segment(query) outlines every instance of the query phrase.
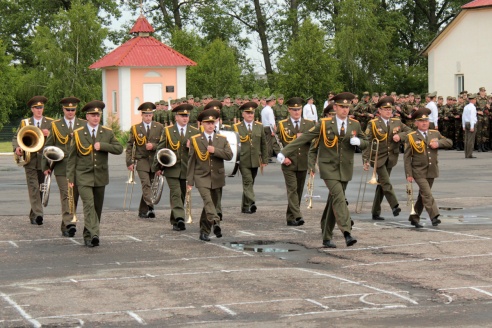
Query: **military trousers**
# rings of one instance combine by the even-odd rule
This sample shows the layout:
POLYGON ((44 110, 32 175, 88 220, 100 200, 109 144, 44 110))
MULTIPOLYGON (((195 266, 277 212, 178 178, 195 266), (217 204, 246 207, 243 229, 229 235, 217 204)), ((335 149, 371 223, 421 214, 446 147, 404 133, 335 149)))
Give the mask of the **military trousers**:
POLYGON ((211 230, 214 225, 220 226, 220 218, 217 212, 216 208, 218 201, 221 196, 221 188, 211 189, 212 188, 199 187, 198 190, 202 199, 203 203, 203 207, 202 212, 200 218, 200 233, 210 234, 211 230))
POLYGON ((287 192, 288 203, 286 213, 286 219, 288 223, 294 221, 298 218, 302 218, 302 214, 300 208, 301 201, 302 197, 307 174, 307 170, 305 171, 297 171, 289 170, 282 168, 283 173, 286 186, 287 192))
POLYGON ((139 177, 141 183, 142 191, 142 196, 140 202, 139 209, 139 213, 145 214, 149 211, 149 207, 153 207, 151 199, 152 195, 151 186, 151 182, 154 178, 155 173, 153 172, 142 171, 137 169, 137 173, 139 177))
POLYGON ((322 229, 323 240, 331 240, 333 237, 333 231, 336 222, 342 232, 351 232, 351 219, 345 197, 345 190, 348 184, 348 181, 331 180, 324 180, 325 184, 329 188, 329 193, 326 206, 327 208, 326 214, 322 219, 321 225, 322 229))
POLYGON ((184 205, 186 193, 186 179, 183 179, 171 177, 166 177, 166 180, 169 187, 170 193, 170 205, 171 209, 170 222, 173 225, 177 223, 178 219, 185 220, 185 212, 184 205))
POLYGON ((439 211, 431 190, 435 178, 413 178, 419 187, 419 192, 416 203, 415 202, 414 209, 419 217, 425 208, 431 219, 439 215, 439 211))
MULTIPOLYGON (((55 175, 57 185, 59 189, 60 195, 61 210, 62 214, 61 231, 62 233, 66 231, 66 227, 69 225, 76 225, 76 223, 72 221, 75 213, 70 215, 70 211, 68 197, 68 183, 66 175, 55 175)), ((73 190, 74 206, 76 210, 77 206, 79 196, 78 189, 76 185, 74 185, 73 190)))
POLYGON ((91 240, 95 236, 100 236, 100 231, 99 227, 101 218, 105 192, 105 186, 94 187, 90 186, 78 186, 78 191, 83 204, 84 220, 84 230, 83 234, 84 240, 91 240))
POLYGON ((465 158, 471 158, 473 153, 475 140, 476 130, 472 131, 470 129, 471 126, 470 123, 465 123, 465 138, 464 142, 465 150, 464 148, 465 154, 465 158))
MULTIPOLYGON (((33 163, 29 163, 24 167, 28 191, 28 194, 31 207, 30 213, 29 215, 30 219, 34 219, 38 216, 43 216, 43 208, 42 204, 40 188, 40 184, 44 182, 44 175, 42 171, 37 169, 33 163)), ((36 160, 35 158, 31 160, 36 160)))
POLYGON ((239 168, 242 178, 243 192, 242 196, 241 209, 244 210, 249 210, 251 205, 253 205, 255 202, 254 184, 256 176, 257 176, 258 168, 250 168, 244 167, 240 165, 239 168))
POLYGON ((480 145, 488 143, 489 137, 489 117, 486 115, 477 115, 477 123, 475 127, 476 133, 476 142, 479 146, 480 145))
POLYGON ((376 170, 378 177, 378 183, 379 183, 376 187, 375 194, 372 207, 372 215, 381 215, 381 204, 384 196, 392 209, 398 205, 398 201, 390 180, 390 176, 392 168, 387 166, 388 164, 388 159, 385 164, 377 168, 376 170))
POLYGON ((267 147, 267 153, 269 160, 273 155, 273 143, 277 141, 276 140, 274 136, 272 136, 272 132, 269 125, 267 128, 265 125, 264 130, 265 136, 265 140, 267 147))

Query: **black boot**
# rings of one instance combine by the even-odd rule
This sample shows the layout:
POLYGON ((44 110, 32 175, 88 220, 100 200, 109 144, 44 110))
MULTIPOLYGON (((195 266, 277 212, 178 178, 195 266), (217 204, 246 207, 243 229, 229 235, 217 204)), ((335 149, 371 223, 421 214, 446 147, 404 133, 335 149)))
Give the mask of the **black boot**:
POLYGON ((482 146, 483 145, 479 144, 475 147, 475 150, 479 151, 477 152, 482 152, 482 146))
POLYGON ((482 146, 482 151, 484 152, 488 152, 488 150, 485 144, 480 145, 482 146))

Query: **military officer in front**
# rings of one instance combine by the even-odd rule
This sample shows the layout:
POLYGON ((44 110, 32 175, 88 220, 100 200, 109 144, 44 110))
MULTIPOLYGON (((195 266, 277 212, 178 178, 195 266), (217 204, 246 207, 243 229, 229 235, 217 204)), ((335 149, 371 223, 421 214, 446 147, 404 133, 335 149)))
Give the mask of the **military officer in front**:
MULTIPOLYGON (((348 92, 343 92, 333 97, 336 115, 332 118, 324 118, 315 126, 284 148, 278 158, 281 163, 292 154, 302 145, 310 144, 315 139, 313 146, 318 154, 318 161, 320 176, 324 181, 329 190, 329 194, 327 202, 327 215, 322 220, 323 246, 327 248, 334 248, 337 246, 332 242, 334 226, 336 222, 343 233, 347 247, 354 245, 357 241, 351 234, 351 219, 345 197, 345 192, 348 182, 352 179, 355 148, 357 145, 363 150, 368 147, 369 143, 357 120, 348 118, 350 105, 354 95, 348 92)), ((309 168, 313 170, 314 166, 309 168)))
MULTIPOLYGON (((51 128, 52 132, 49 136, 44 147, 53 146, 57 147, 63 151, 64 156, 62 160, 53 162, 50 166, 49 162, 43 155, 42 163, 43 171, 45 175, 54 173, 60 193, 60 198, 62 215, 61 232, 64 237, 74 237, 76 230, 76 226, 75 213, 70 213, 68 194, 67 170, 67 166, 73 131, 87 124, 85 120, 80 119, 76 117, 77 104, 81 101, 75 97, 65 97, 60 102, 63 112, 63 118, 53 121, 51 128)), ((79 196, 76 184, 72 190, 74 210, 76 209, 79 196)))
POLYGON ((401 211, 398 201, 390 180, 390 176, 392 169, 398 163, 400 141, 404 140, 407 134, 412 131, 411 129, 401 122, 400 118, 392 118, 392 112, 394 104, 394 98, 389 96, 380 99, 376 106, 379 112, 379 117, 369 121, 365 134, 372 143, 372 151, 370 147, 366 148, 363 154, 363 160, 365 164, 365 169, 369 170, 369 165, 376 168, 378 186, 377 184, 371 212, 373 220, 385 220, 381 215, 381 204, 384 196, 391 207, 393 216, 398 216, 401 211))
POLYGON ((108 161, 109 153, 117 155, 123 153, 123 148, 110 128, 100 125, 101 116, 105 105, 103 101, 95 100, 88 103, 83 107, 82 111, 86 113, 87 124, 74 131, 74 135, 67 165, 67 177, 70 187, 77 185, 78 191, 83 203, 84 219, 84 230, 83 234, 85 245, 89 247, 99 246, 100 223, 104 199, 105 187, 109 182, 109 178, 108 161))
POLYGON ((251 214, 255 213, 257 209, 255 202, 254 184, 258 171, 259 167, 261 171, 268 164, 268 154, 265 135, 262 124, 254 121, 255 109, 259 106, 254 102, 247 102, 238 109, 242 111, 243 121, 235 124, 234 129, 239 135, 241 145, 240 150, 240 159, 239 168, 242 177, 243 191, 241 206, 242 213, 251 214))
MULTIPOLYGON (((25 172, 29 199, 31 207, 29 216, 31 224, 43 225, 43 209, 40 188, 40 184, 44 182, 44 175, 42 169, 42 153, 43 149, 42 146, 38 152, 29 152, 30 160, 23 165, 25 172)), ((28 101, 27 106, 30 107, 33 116, 22 120, 16 134, 13 135, 12 142, 13 150, 16 156, 22 159, 24 152, 21 148, 17 140, 17 134, 20 129, 28 125, 31 125, 36 127, 42 131, 42 136, 40 142, 43 146, 51 131, 51 125, 52 119, 43 115, 44 107, 48 99, 43 96, 34 96, 28 101)))
POLYGON ((210 241, 209 235, 212 230, 217 238, 223 237, 220 226, 220 218, 215 207, 220 199, 222 187, 225 185, 225 176, 224 161, 232 159, 233 153, 226 137, 215 132, 215 122, 219 117, 219 112, 211 108, 201 112, 198 118, 204 128, 203 132, 192 137, 190 141, 190 150, 188 163, 187 182, 187 189, 190 190, 195 185, 201 196, 204 204, 200 219, 200 233, 199 238, 203 241, 210 241))
MULTIPOLYGON (((305 222, 303 219, 300 207, 302 197, 308 169, 308 156, 311 143, 307 142, 299 145, 289 153, 285 153, 281 151, 285 156, 282 161, 281 167, 285 182, 287 191, 288 203, 286 213, 287 226, 302 226, 305 222)), ((289 118, 279 122, 278 135, 280 141, 283 147, 287 146, 307 132, 316 125, 313 121, 302 118, 302 108, 303 98, 295 97, 288 100, 287 104, 289 112, 289 118)))
POLYGON ((451 140, 443 136, 436 130, 429 129, 429 117, 431 114, 431 110, 427 108, 421 108, 412 114, 412 119, 414 119, 417 130, 408 134, 405 144, 404 163, 407 182, 416 182, 419 188, 419 192, 417 200, 414 206, 415 214, 410 214, 409 219, 412 225, 417 228, 421 228, 420 217, 424 207, 429 215, 433 226, 436 226, 441 223, 439 211, 431 190, 435 178, 439 177, 438 160, 438 148, 451 148, 453 144, 451 140))
POLYGON ((126 150, 126 166, 129 171, 136 171, 140 179, 142 190, 142 194, 139 206, 138 216, 141 218, 155 218, 154 207, 152 201, 151 181, 154 179, 154 173, 152 167, 157 147, 164 128, 163 125, 152 120, 154 112, 156 108, 155 104, 148 102, 144 102, 137 108, 141 112, 142 122, 132 126, 129 141, 128 139, 126 150))
POLYGON ((166 179, 170 192, 170 202, 171 210, 170 221, 174 231, 181 231, 186 230, 185 221, 185 211, 184 207, 186 192, 186 180, 188 168, 189 150, 189 138, 200 131, 189 123, 189 119, 190 115, 193 111, 194 107, 189 104, 183 104, 174 108, 176 124, 165 128, 161 139, 157 147, 157 152, 162 149, 167 149, 173 152, 176 157, 176 162, 173 166, 164 167, 160 164, 156 157, 154 158, 153 169, 157 176, 163 175, 166 179))

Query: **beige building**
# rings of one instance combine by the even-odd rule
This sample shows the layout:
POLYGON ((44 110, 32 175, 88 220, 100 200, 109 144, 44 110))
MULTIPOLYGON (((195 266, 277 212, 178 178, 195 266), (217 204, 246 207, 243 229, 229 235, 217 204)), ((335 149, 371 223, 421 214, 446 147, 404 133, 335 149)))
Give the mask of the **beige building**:
POLYGON ((475 93, 480 87, 484 86, 488 92, 492 92, 492 43, 489 39, 488 33, 492 31, 492 0, 476 0, 461 6, 462 10, 430 43, 421 53, 428 58, 428 86, 430 92, 436 91, 441 96, 455 96, 464 90, 475 93))

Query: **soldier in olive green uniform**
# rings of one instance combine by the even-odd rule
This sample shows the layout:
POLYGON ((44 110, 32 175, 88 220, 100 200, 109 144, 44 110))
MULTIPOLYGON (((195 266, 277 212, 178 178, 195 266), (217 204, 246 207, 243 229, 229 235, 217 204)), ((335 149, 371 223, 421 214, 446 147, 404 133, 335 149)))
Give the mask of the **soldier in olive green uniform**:
POLYGON ((239 109, 243 114, 243 121, 235 124, 234 129, 239 135, 241 145, 240 150, 240 159, 239 168, 242 176, 243 192, 241 205, 242 213, 252 214, 256 212, 257 208, 255 203, 254 184, 259 167, 261 171, 267 164, 268 160, 266 140, 262 124, 254 121, 254 115, 257 104, 253 102, 249 102, 242 105, 239 109))
POLYGON ((70 152, 67 167, 67 177, 70 187, 77 185, 79 193, 83 203, 84 217, 84 230, 83 234, 85 245, 89 247, 99 246, 100 224, 104 199, 105 186, 109 183, 108 159, 109 153, 117 155, 123 153, 123 147, 116 138, 111 129, 100 125, 101 116, 105 105, 102 101, 95 100, 88 103, 83 107, 82 111, 86 113, 87 124, 79 129, 74 130, 74 138, 72 139, 70 152))
MULTIPOLYGON (((385 97, 380 99, 376 106, 379 108, 380 117, 374 119, 370 121, 365 132, 366 135, 371 142, 378 142, 378 152, 376 153, 376 147, 372 145, 373 151, 368 146, 363 154, 363 159, 365 163, 370 163, 370 167, 376 167, 376 171, 378 178, 378 184, 376 188, 371 212, 373 220, 385 220, 380 216, 383 197, 385 197, 391 208, 394 216, 398 216, 401 211, 398 201, 390 180, 390 176, 392 169, 398 163, 399 149, 400 141, 405 139, 406 135, 412 130, 401 122, 400 118, 391 118, 394 102, 393 97, 385 97), (372 152, 371 159, 369 157, 372 152)), ((364 169, 368 169, 367 164, 364 169)))
MULTIPOLYGON (((285 160, 283 160, 281 168, 284 176, 287 191, 288 203, 286 214, 287 226, 299 226, 304 224, 300 207, 302 197, 308 168, 308 156, 311 143, 306 142, 299 145, 289 153, 285 153, 285 160)), ((313 121, 302 118, 302 105, 303 99, 297 97, 287 100, 287 105, 289 109, 289 118, 279 122, 277 133, 283 147, 290 144, 307 132, 316 124, 313 121)))
POLYGON ((446 138, 454 139, 455 133, 455 118, 453 113, 454 107, 452 97, 448 96, 446 100, 446 104, 442 105, 440 109, 439 116, 439 122, 441 122, 438 127, 442 129, 442 133, 446 138))
POLYGON ((174 165, 165 167, 160 164, 156 155, 154 159, 153 168, 157 176, 164 175, 170 190, 170 203, 171 209, 170 222, 173 226, 173 230, 178 231, 186 230, 185 221, 185 211, 184 207, 186 192, 186 179, 188 168, 189 138, 200 131, 189 123, 189 115, 193 108, 190 104, 183 104, 173 109, 176 120, 176 124, 166 128, 158 145, 157 152, 162 149, 167 149, 173 152, 176 157, 176 161, 174 165))
POLYGON ((371 119, 368 115, 369 107, 370 104, 369 99, 369 92, 365 91, 367 92, 363 92, 363 94, 362 101, 357 104, 354 109, 353 114, 355 119, 359 121, 363 130, 367 127, 367 122, 371 119))
POLYGON ((273 106, 274 113, 277 125, 279 121, 280 121, 288 118, 289 112, 288 113, 288 108, 284 103, 284 96, 280 94, 277 99, 277 103, 273 106))
POLYGON ((476 105, 477 115, 478 120, 476 130, 476 139, 478 147, 478 152, 487 152, 489 149, 488 145, 489 143, 489 116, 490 106, 488 103, 488 99, 486 95, 486 91, 484 87, 479 87, 479 94, 476 99, 477 99, 476 105))
MULTIPOLYGON (((41 165, 43 154, 42 156, 43 146, 49 134, 50 136, 52 119, 48 117, 43 116, 44 106, 48 99, 43 96, 35 96, 28 101, 27 105, 31 110, 34 116, 22 120, 16 134, 12 137, 12 144, 15 155, 27 161, 26 156, 30 155, 30 160, 23 165, 25 172, 29 199, 31 207, 29 216, 31 224, 43 225, 43 209, 40 188, 40 184, 44 182, 44 176, 41 165), (34 126, 41 130, 42 135, 39 141, 40 145, 39 151, 35 152, 24 152, 20 147, 17 138, 17 132, 28 125, 34 126)), ((35 145, 25 145, 32 148, 35 145)))
POLYGON ((232 126, 236 122, 236 118, 235 105, 234 107, 230 100, 230 97, 227 93, 224 97, 224 104, 221 109, 220 115, 223 124, 232 126))
POLYGON ((138 215, 141 218, 155 218, 154 207, 152 201, 151 181, 154 179, 154 173, 151 168, 159 141, 164 128, 162 124, 152 121, 152 117, 155 109, 155 104, 146 101, 137 108, 141 112, 142 118, 142 122, 132 126, 130 137, 127 143, 126 154, 126 165, 129 171, 136 171, 140 179, 142 190, 142 194, 139 206, 138 215))
POLYGON ((452 113, 454 117, 454 125, 455 125, 454 129, 455 133, 453 138, 456 150, 460 151, 464 150, 464 137, 462 125, 462 115, 464 107, 463 100, 460 96, 459 98, 453 97, 453 106, 452 113))
MULTIPOLYGON (((64 237, 75 237, 76 229, 75 213, 70 213, 69 202, 68 197, 67 166, 70 148, 74 130, 86 125, 86 121, 76 117, 77 104, 81 101, 77 98, 73 97, 62 98, 60 102, 62 106, 64 115, 63 118, 53 121, 51 128, 52 132, 49 136, 44 147, 55 146, 62 150, 64 155, 63 159, 59 161, 55 161, 51 163, 43 156, 42 163, 43 170, 45 175, 54 173, 60 193, 60 199, 62 215, 61 232, 64 237)), ((73 194, 74 211, 76 208, 79 196, 77 186, 74 186, 72 190, 73 194)))
MULTIPOLYGON (((346 246, 352 246, 358 241, 351 236, 351 220, 345 197, 345 190, 348 183, 352 178, 355 146, 359 146, 363 150, 369 145, 358 121, 348 118, 349 105, 355 95, 345 92, 334 96, 336 116, 332 118, 324 118, 317 125, 285 147, 277 159, 282 163, 302 145, 310 144, 315 139, 312 151, 317 152, 320 176, 324 181, 329 190, 327 217, 322 217, 323 246, 329 248, 337 247, 332 241, 334 224, 337 223, 344 235, 346 246)), ((314 166, 309 168, 313 170, 314 166)))
POLYGON ((197 120, 201 121, 205 131, 192 137, 191 136, 187 178, 187 189, 190 191, 195 184, 203 200, 203 207, 200 219, 200 240, 206 241, 210 241, 209 235, 213 226, 213 231, 217 238, 222 237, 220 225, 220 218, 216 210, 216 207, 220 197, 222 188, 225 184, 225 176, 224 161, 232 159, 233 153, 226 137, 214 132, 215 126, 215 122, 219 117, 218 111, 211 108, 201 112, 197 120))
POLYGON ((407 182, 413 183, 414 179, 419 188, 419 192, 417 200, 414 206, 416 214, 412 214, 408 217, 411 224, 417 228, 421 228, 420 222, 420 216, 425 206, 434 227, 441 223, 439 216, 440 216, 438 207, 432 195, 431 189, 435 178, 439 177, 438 160, 438 148, 450 148, 452 145, 452 141, 444 137, 436 130, 429 130, 429 116, 431 112, 428 108, 421 108, 413 114, 413 118, 417 126, 417 130, 408 134, 405 144, 404 165, 407 182))

